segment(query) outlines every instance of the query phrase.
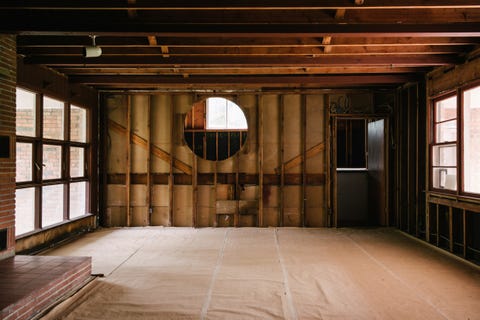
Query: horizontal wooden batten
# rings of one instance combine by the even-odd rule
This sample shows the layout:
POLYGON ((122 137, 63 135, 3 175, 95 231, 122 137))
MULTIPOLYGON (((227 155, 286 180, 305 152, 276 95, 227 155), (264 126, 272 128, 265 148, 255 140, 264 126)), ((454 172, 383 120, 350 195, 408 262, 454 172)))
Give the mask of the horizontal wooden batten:
POLYGON ((344 75, 300 76, 222 76, 191 76, 187 77, 181 76, 84 76, 70 76, 72 82, 102 87, 122 85, 128 87, 132 87, 152 86, 159 87, 167 85, 217 85, 221 86, 230 85, 259 85, 308 84, 326 87, 339 87, 370 85, 377 85, 400 84, 418 80, 421 76, 417 74, 376 74, 344 75))
MULTIPOLYGON (((313 57, 317 56, 354 55, 383 55, 414 54, 418 55, 427 54, 445 54, 460 53, 467 50, 460 46, 375 46, 371 47, 365 46, 346 47, 339 47, 331 48, 327 54, 322 47, 261 47, 249 48, 245 47, 239 48, 225 47, 209 47, 193 48, 189 47, 175 48, 168 48, 168 56, 273 56, 308 56, 313 57)), ((163 47, 151 47, 138 48, 128 47, 110 47, 102 48, 102 56, 150 56, 163 57, 165 54, 163 47)), ((59 47, 47 48, 34 47, 32 48, 18 48, 17 53, 32 56, 72 56, 83 57, 83 47, 73 47, 63 48, 59 47)))
POLYGON ((205 1, 183 0, 172 1, 162 0, 157 1, 153 0, 143 0, 131 1, 113 0, 106 3, 93 0, 76 0, 60 2, 51 0, 47 1, 41 1, 27 0, 23 1, 9 0, 3 0, 0 9, 58 10, 162 10, 177 9, 182 10, 186 9, 207 10, 263 10, 300 8, 307 9, 371 9, 376 8, 383 9, 387 8, 399 9, 403 8, 407 9, 418 8, 479 8, 480 4, 475 0, 438 0, 434 1, 416 0, 393 0, 389 1, 381 0, 370 0, 357 5, 356 1, 346 0, 331 1, 305 0, 235 0, 224 2, 220 5, 218 1, 212 0, 205 1))
MULTIPOLYGON (((299 23, 326 24, 342 22, 348 24, 368 24, 389 23, 393 21, 404 24, 410 24, 414 23, 423 24, 443 23, 447 21, 451 23, 475 22, 479 20, 480 10, 476 8, 464 9, 434 9, 430 8, 402 9, 393 10, 389 9, 353 10, 346 11, 343 17, 336 17, 330 10, 293 8, 288 9, 263 10, 260 14, 252 14, 250 10, 206 10, 199 14, 198 10, 190 9, 181 10, 173 9, 158 11, 144 11, 134 19, 128 19, 134 21, 139 19, 146 24, 157 24, 160 20, 162 24, 172 24, 180 22, 187 23, 215 23, 220 24, 234 21, 238 24, 247 24, 254 23, 258 24, 275 23, 299 23)), ((34 10, 12 13, 19 16, 26 20, 42 20, 52 18, 58 21, 79 20, 79 17, 88 16, 88 20, 93 24, 98 24, 106 19, 115 24, 121 24, 125 19, 125 12, 118 10, 114 11, 98 10, 63 10, 59 11, 34 10)))
POLYGON ((300 37, 322 37, 326 36, 345 37, 390 37, 394 36, 411 37, 475 37, 480 36, 480 30, 477 22, 465 22, 449 24, 442 23, 430 24, 400 24, 396 23, 358 24, 327 23, 323 24, 313 23, 273 23, 269 24, 261 23, 249 23, 245 24, 231 23, 218 24, 214 23, 177 23, 173 24, 139 23, 123 20, 116 23, 107 19, 95 23, 86 19, 73 20, 65 19, 61 16, 51 16, 51 19, 34 19, 26 20, 21 16, 16 16, 5 11, 0 14, 3 24, 3 32, 30 35, 89 35, 93 33, 100 36, 105 35, 129 36, 131 35, 179 37, 269 37, 283 38, 300 37))
MULTIPOLYGON (((239 173, 238 182, 241 185, 258 185, 258 174, 251 174, 239 173)), ((306 174, 306 185, 316 186, 317 185, 324 185, 325 181, 325 174, 306 174)), ((221 174, 217 174, 217 184, 230 184, 232 185, 236 183, 235 173, 225 173, 221 174)), ((179 173, 173 173, 174 177, 175 185, 192 185, 192 176, 190 175, 179 173)), ((197 179, 197 185, 214 185, 214 173, 199 173, 197 179)), ((169 173, 152 173, 152 180, 153 184, 164 185, 168 185, 169 173)), ((125 184, 126 178, 126 174, 107 174, 107 184, 125 184)), ((302 185, 302 174, 285 174, 285 185, 302 185)), ((280 185, 280 175, 274 174, 263 174, 263 185, 280 185)), ((131 183, 137 185, 146 185, 147 181, 147 174, 137 174, 130 174, 131 183)))
MULTIPOLYGON (((212 37, 184 37, 180 38, 176 37, 167 37, 163 35, 157 39, 157 47, 165 46, 172 47, 247 47, 251 48, 256 47, 324 47, 322 40, 314 37, 287 38, 255 38, 254 35, 238 38, 212 37)), ((430 45, 475 45, 480 43, 480 39, 471 37, 416 37, 402 38, 391 35, 385 38, 379 37, 372 38, 358 37, 348 37, 334 38, 328 46, 332 47, 373 46, 381 46, 430 45)), ((81 47, 92 44, 92 39, 88 36, 72 36, 20 35, 17 38, 17 48, 30 47, 81 47)), ((153 47, 148 41, 148 37, 140 36, 120 36, 100 36, 96 37, 96 44, 104 48, 121 46, 137 48, 144 47, 153 47)))
POLYGON ((38 64, 52 66, 100 66, 104 67, 113 66, 134 66, 138 67, 147 66, 153 67, 158 66, 183 67, 192 66, 250 66, 254 67, 267 66, 298 66, 307 67, 330 66, 349 66, 358 64, 377 65, 420 66, 436 66, 454 64, 460 62, 456 55, 420 55, 406 54, 404 55, 380 55, 358 56, 330 56, 308 57, 266 57, 262 56, 258 57, 230 57, 226 56, 216 57, 207 57, 203 56, 193 57, 179 57, 127 56, 123 57, 119 56, 102 57, 94 58, 72 57, 51 57, 47 56, 29 57, 25 58, 25 64, 38 64))

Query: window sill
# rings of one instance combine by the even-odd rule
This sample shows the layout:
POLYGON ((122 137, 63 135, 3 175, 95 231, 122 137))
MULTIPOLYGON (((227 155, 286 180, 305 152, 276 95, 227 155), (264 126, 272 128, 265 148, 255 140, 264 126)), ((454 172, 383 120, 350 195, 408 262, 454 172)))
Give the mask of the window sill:
POLYGON ((93 217, 95 215, 90 213, 85 215, 73 218, 69 220, 64 221, 54 224, 51 225, 41 229, 37 229, 26 233, 21 234, 15 237, 15 240, 19 240, 45 232, 54 229, 73 223, 79 221, 93 217))

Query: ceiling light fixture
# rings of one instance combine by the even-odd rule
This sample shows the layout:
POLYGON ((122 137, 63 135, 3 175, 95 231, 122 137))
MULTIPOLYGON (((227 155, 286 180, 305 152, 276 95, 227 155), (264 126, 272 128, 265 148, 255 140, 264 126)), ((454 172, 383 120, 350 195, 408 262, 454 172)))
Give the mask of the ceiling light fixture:
POLYGON ((96 35, 92 35, 89 37, 91 37, 93 45, 91 46, 85 46, 83 50, 83 56, 86 58, 97 57, 101 56, 102 52, 102 50, 100 47, 96 46, 95 39, 96 39, 96 35))

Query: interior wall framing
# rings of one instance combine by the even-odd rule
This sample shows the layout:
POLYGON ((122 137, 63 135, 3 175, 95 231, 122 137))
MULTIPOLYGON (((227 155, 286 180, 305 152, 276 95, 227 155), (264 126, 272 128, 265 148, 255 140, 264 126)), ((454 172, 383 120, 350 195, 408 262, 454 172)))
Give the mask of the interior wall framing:
POLYGON ((325 147, 325 96, 320 93, 249 93, 220 95, 237 103, 245 113, 249 126, 247 140, 244 146, 235 156, 223 161, 208 161, 195 156, 183 139, 183 123, 185 115, 196 101, 206 98, 206 95, 191 93, 155 93, 104 93, 101 97, 104 121, 109 124, 103 132, 103 146, 106 170, 104 189, 104 215, 101 220, 105 226, 141 226, 152 225, 194 227, 249 226, 299 226, 320 227, 327 226, 325 179, 326 174, 325 147))
POLYGON ((431 119, 429 112, 435 98, 447 93, 458 91, 462 88, 479 81, 480 67, 480 60, 473 58, 454 68, 439 68, 426 75, 426 88, 421 84, 410 84, 398 89, 397 96, 400 107, 396 110, 395 151, 395 166, 394 182, 396 192, 393 196, 395 204, 395 214, 399 228, 434 245, 466 259, 476 262, 480 261, 480 235, 478 231, 480 227, 480 202, 478 198, 454 193, 444 194, 431 189, 428 182, 430 178, 429 151, 431 119), (412 95, 417 95, 417 99, 412 99, 412 95))

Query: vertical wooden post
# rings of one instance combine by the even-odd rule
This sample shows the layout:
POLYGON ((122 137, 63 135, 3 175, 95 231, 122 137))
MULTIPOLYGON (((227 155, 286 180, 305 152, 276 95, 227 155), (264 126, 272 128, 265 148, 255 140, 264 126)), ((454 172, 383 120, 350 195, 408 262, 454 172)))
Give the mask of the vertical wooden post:
POLYGON ((234 227, 238 227, 239 225, 239 204, 240 196, 239 175, 239 153, 237 153, 234 160, 235 162, 235 182, 234 197, 236 202, 234 203, 236 204, 234 216, 234 227))
POLYGON ((465 209, 464 208, 462 213, 463 217, 463 254, 463 258, 467 259, 467 245, 468 247, 467 240, 467 214, 465 209))
POLYGON ((147 186, 146 203, 148 207, 147 225, 151 225, 153 211, 152 204, 152 193, 151 170, 151 144, 152 138, 151 119, 152 95, 148 95, 147 116, 147 160, 146 158, 147 164, 147 182, 146 180, 147 186))
POLYGON ((283 228, 284 222, 284 193, 285 177, 284 154, 284 96, 280 94, 279 99, 279 104, 280 122, 279 126, 280 142, 280 167, 281 169, 280 176, 279 209, 278 207, 279 214, 278 225, 283 228))
MULTIPOLYGON (((217 190, 218 178, 218 174, 217 161, 214 161, 214 178, 213 185, 214 201, 213 205, 214 217, 214 227, 218 227, 218 218, 216 202, 217 202, 217 190)), ((217 159, 218 157, 218 146, 217 148, 217 159)), ((218 132, 217 135, 217 139, 215 140, 218 140, 218 132)))
POLYGON ((415 148, 416 146, 415 153, 415 178, 416 176, 415 183, 415 218, 416 216, 415 233, 416 237, 420 237, 419 218, 419 196, 418 198, 419 192, 419 153, 419 90, 418 85, 415 85, 416 91, 416 104, 415 109, 416 113, 415 118, 415 123, 416 127, 415 132, 415 148))
MULTIPOLYGON (((198 160, 196 155, 193 151, 192 154, 192 225, 194 228, 198 227, 197 222, 198 224, 198 164, 197 160, 198 160)), ((190 105, 193 105, 193 101, 197 100, 196 99, 195 95, 192 95, 190 101, 190 105)), ((194 144, 195 146, 195 142, 194 140, 194 144)), ((195 138, 195 133, 194 136, 195 138)))
POLYGON ((337 200, 338 196, 337 187, 337 158, 336 160, 337 154, 337 117, 333 117, 335 118, 331 118, 331 133, 333 138, 332 141, 332 160, 333 164, 331 168, 331 174, 333 195, 332 196, 332 204, 334 215, 333 219, 334 227, 338 227, 338 205, 337 200))
POLYGON ((325 187, 326 191, 325 192, 327 215, 327 221, 326 226, 330 227, 334 226, 332 215, 333 211, 331 193, 332 195, 332 187, 331 172, 332 168, 331 153, 331 147, 333 143, 330 132, 332 131, 331 126, 329 106, 329 99, 328 95, 325 95, 324 100, 324 118, 325 138, 326 170, 325 174, 326 176, 325 187))
POLYGON ((264 142, 263 133, 263 96, 258 96, 257 94, 256 98, 257 104, 257 132, 258 138, 257 136, 258 159, 258 189, 259 187, 258 196, 258 227, 264 227, 263 200, 263 160, 264 162, 263 155, 263 146, 264 142))
POLYGON ((193 156, 192 163, 192 225, 195 229, 197 226, 197 218, 198 210, 197 206, 198 202, 198 184, 197 180, 198 176, 197 157, 193 152, 192 154, 192 158, 193 156))
POLYGON ((428 196, 427 194, 425 210, 426 210, 426 218, 425 216, 426 222, 426 227, 425 225, 426 231, 426 241, 429 242, 430 242, 431 235, 430 232, 430 222, 431 224, 430 217, 430 206, 428 196))
POLYGON ((389 119, 385 117, 384 140, 384 159, 385 181, 385 205, 383 209, 384 219, 386 226, 388 227, 390 226, 389 215, 390 202, 389 195, 390 190, 389 186, 390 180, 389 159, 390 161, 389 154, 390 154, 389 149, 390 143, 389 145, 390 124, 389 119))
POLYGON ((452 252, 454 251, 454 247, 453 228, 453 209, 450 205, 449 207, 449 213, 448 211, 449 219, 449 248, 450 252, 452 252))
POLYGON ((174 215, 174 183, 175 185, 174 178, 174 166, 173 166, 175 155, 175 143, 174 139, 175 133, 175 115, 174 100, 174 96, 170 94, 169 98, 170 102, 170 122, 171 126, 170 135, 170 164, 168 185, 169 195, 169 223, 168 221, 169 226, 175 226, 174 215))
POLYGON ((402 91, 397 88, 395 96, 395 104, 397 107, 394 112, 395 120, 395 139, 394 160, 395 158, 394 165, 395 174, 394 176, 395 180, 394 182, 395 194, 394 199, 395 205, 395 224, 397 228, 401 229, 400 221, 399 217, 400 213, 400 183, 399 185, 400 177, 400 154, 399 150, 400 146, 400 117, 401 101, 400 96, 402 91))
POLYGON ((406 213, 407 217, 407 232, 411 234, 411 230, 410 226, 411 224, 410 217, 411 213, 410 212, 411 205, 410 190, 410 173, 411 169, 410 158, 410 145, 411 127, 409 122, 411 109, 410 101, 411 99, 410 97, 411 93, 409 88, 407 88, 408 97, 406 103, 407 103, 406 118, 404 124, 406 127, 407 134, 406 143, 406 148, 405 148, 407 155, 406 160, 407 158, 406 168, 407 172, 406 179, 406 192, 407 208, 406 213))
POLYGON ((436 204, 436 235, 437 233, 436 242, 436 246, 438 247, 440 243, 440 231, 439 214, 439 206, 440 205, 436 204))
POLYGON ((300 223, 301 227, 305 227, 306 223, 305 224, 306 216, 306 190, 307 168, 306 164, 307 160, 306 154, 307 142, 306 144, 307 136, 307 122, 306 118, 307 108, 307 97, 304 93, 301 96, 301 139, 302 161, 302 185, 301 194, 302 200, 301 215, 301 219, 300 223))
POLYGON ((127 144, 126 167, 126 223, 129 228, 131 225, 131 167, 131 121, 132 111, 131 113, 132 105, 132 97, 128 94, 127 101, 127 127, 126 134, 127 144))

